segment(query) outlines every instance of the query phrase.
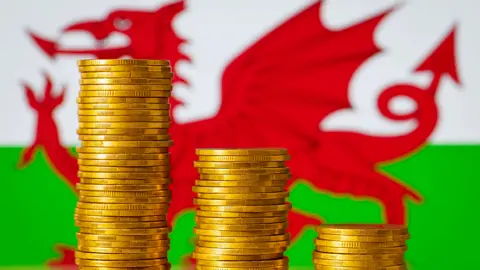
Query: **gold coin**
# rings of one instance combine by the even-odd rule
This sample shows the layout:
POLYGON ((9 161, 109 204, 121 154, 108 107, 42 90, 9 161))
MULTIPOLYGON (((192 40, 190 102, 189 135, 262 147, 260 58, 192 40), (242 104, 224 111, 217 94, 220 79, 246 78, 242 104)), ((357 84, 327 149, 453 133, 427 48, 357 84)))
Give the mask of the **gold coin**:
MULTIPOLYGON (((163 190, 168 189, 168 185, 91 185, 87 184, 77 183, 77 189, 80 191, 113 191, 117 192, 126 191, 136 191, 134 192, 143 191, 159 191, 163 190)), ((89 195, 84 195, 87 196, 89 195)))
POLYGON ((159 129, 152 129, 138 128, 140 129, 133 128, 129 128, 127 129, 77 129, 77 134, 80 135, 131 135, 129 136, 136 135, 166 135, 170 132, 167 128, 159 129))
POLYGON ((349 235, 360 235, 370 236, 393 235, 399 235, 408 233, 408 228, 402 225, 373 224, 337 224, 335 225, 332 224, 328 225, 320 225, 317 229, 318 234, 326 234, 349 235))
POLYGON ((313 260, 314 264, 318 265, 327 266, 331 266, 354 267, 366 267, 375 268, 382 267, 395 266, 404 265, 404 259, 383 260, 373 261, 342 261, 332 260, 318 259, 314 258, 313 260))
POLYGON ((77 202, 77 208, 83 209, 104 210, 147 210, 164 209, 168 207, 168 205, 166 204, 113 204, 97 203, 93 203, 77 202))
POLYGON ((319 239, 335 241, 359 242, 376 242, 399 241, 405 241, 409 239, 411 235, 407 234, 393 235, 371 236, 363 236, 349 235, 327 234, 319 234, 318 237, 319 239))
POLYGON ((143 267, 104 267, 86 266, 78 266, 78 270, 170 270, 171 266, 168 262, 167 264, 163 264, 155 266, 143 267))
POLYGON ((95 166, 79 165, 79 170, 82 171, 103 172, 167 172, 171 170, 170 166, 166 165, 162 165, 146 167, 121 167, 105 166, 99 167, 101 166, 95 166))
POLYGON ((237 255, 241 256, 258 255, 277 254, 285 252, 286 248, 286 247, 273 248, 265 249, 255 249, 233 248, 224 249, 220 248, 210 248, 206 247, 196 246, 195 248, 195 252, 198 253, 204 254, 227 255, 237 255))
POLYGON ((74 216, 75 220, 79 221, 90 222, 110 222, 114 223, 125 222, 129 223, 136 222, 153 222, 166 221, 166 217, 164 215, 148 216, 126 217, 120 217, 98 216, 90 216, 75 214, 74 216))
POLYGON ((115 191, 115 189, 111 189, 114 191, 108 190, 78 190, 79 196, 88 197, 93 197, 116 198, 146 198, 163 197, 167 197, 171 195, 171 190, 165 189, 142 191, 135 190, 131 191, 115 191))
POLYGON ((257 186, 266 187, 284 187, 287 183, 287 181, 232 181, 226 181, 196 180, 195 185, 203 187, 259 187, 257 186))
POLYGON ((122 198, 100 197, 90 197, 80 196, 79 199, 80 202, 92 203, 119 204, 123 203, 124 204, 155 204, 168 203, 171 201, 171 197, 163 197, 141 198, 122 198))
POLYGON ((193 192, 200 193, 218 193, 222 194, 237 193, 257 193, 280 192, 285 191, 285 187, 275 186, 271 186, 265 187, 261 186, 243 187, 209 187, 197 186, 193 186, 192 188, 193 192))
POLYGON ((291 174, 244 174, 232 175, 210 174, 200 174, 199 177, 200 180, 205 180, 228 181, 264 181, 283 180, 287 180, 291 178, 291 174))
POLYGON ((92 222, 88 222, 80 221, 76 220, 75 223, 76 226, 88 228, 103 229, 131 229, 150 228, 163 227, 167 227, 167 221, 149 222, 142 222, 124 223, 126 222, 118 223, 114 223, 110 222, 106 223, 92 222))
POLYGON ((88 241, 106 241, 110 242, 115 241, 144 241, 149 240, 147 241, 158 240, 167 240, 168 238, 168 232, 159 234, 139 235, 112 235, 96 234, 92 234, 76 233, 77 237, 79 240, 88 241))
POLYGON ((285 167, 285 163, 283 162, 216 162, 198 161, 194 161, 194 167, 199 168, 227 168, 231 169, 240 168, 256 168, 273 167, 271 168, 285 167))
POLYGON ((93 85, 100 85, 107 84, 105 85, 126 84, 145 84, 149 85, 154 84, 164 84, 168 85, 172 84, 172 78, 162 79, 139 78, 96 78, 94 79, 81 79, 79 80, 80 84, 93 85))
POLYGON ((198 223, 196 228, 201 229, 211 230, 228 231, 244 231, 249 230, 253 231, 258 230, 281 229, 284 229, 288 226, 285 222, 280 222, 282 223, 259 224, 220 224, 198 223))
MULTIPOLYGON (((120 91, 126 92, 135 91, 156 91, 156 92, 160 91, 165 92, 165 91, 170 92, 173 88, 171 84, 115 84, 117 85, 109 84, 81 84, 80 87, 80 92, 99 91, 117 92, 120 91)), ((166 104, 169 102, 163 100, 160 102, 154 102, 161 104, 166 104)), ((163 99, 168 100, 165 96, 163 99)), ((114 102, 117 103, 122 103, 120 102, 114 102)), ((140 96, 136 98, 141 98, 140 96)), ((150 101, 146 103, 151 103, 150 101)), ((134 98, 136 97, 131 97, 134 98)))
POLYGON ((196 210, 196 215, 200 217, 204 217, 225 218, 256 218, 277 217, 281 216, 280 217, 288 215, 288 211, 284 211, 262 212, 215 212, 210 211, 196 210))
POLYGON ((108 179, 116 179, 139 180, 155 180, 169 178, 171 173, 167 172, 142 173, 133 173, 129 172, 123 173, 119 173, 97 172, 85 172, 79 171, 77 175, 81 178, 85 178, 108 179))
POLYGON ((194 220, 198 223, 219 224, 233 224, 231 225, 240 224, 266 224, 273 223, 286 222, 287 220, 287 216, 272 217, 260 218, 247 218, 243 219, 235 218, 218 218, 200 217, 196 216, 194 220))
MULTIPOLYGON (((153 166, 145 167, 147 166, 139 167, 126 166, 120 167, 114 167, 114 165, 110 166, 101 166, 101 167, 97 165, 93 166, 83 165, 79 165, 79 170, 87 172, 87 171, 96 172, 141 172, 145 173, 162 172, 167 172, 171 169, 169 165, 161 165, 153 166)), ((118 162, 112 162, 117 164, 121 163, 120 159, 118 162)))
POLYGON ((170 116, 167 115, 157 116, 134 115, 130 116, 131 115, 125 116, 79 116, 78 119, 81 122, 127 122, 131 121, 138 122, 167 122, 171 120, 170 116))
POLYGON ((171 196, 171 190, 160 190, 138 191, 115 191, 115 189, 111 189, 114 191, 105 190, 101 191, 83 190, 78 190, 79 196, 88 197, 99 197, 122 198, 144 198, 163 197, 167 197, 171 196))
POLYGON ((257 260, 264 260, 279 259, 283 257, 283 253, 273 254, 250 255, 234 255, 210 254, 193 252, 192 257, 198 260, 214 260, 235 261, 257 260))
POLYGON ((126 147, 124 148, 135 147, 141 148, 156 147, 169 147, 173 145, 173 141, 169 140, 170 141, 81 141, 82 147, 108 147, 119 148, 126 147))
POLYGON ((99 260, 83 259, 76 257, 75 260, 75 264, 83 266, 108 267, 113 267, 117 268, 124 267, 145 267, 154 266, 162 264, 167 264, 168 262, 167 258, 156 259, 152 259, 144 260, 146 259, 136 260, 132 260, 132 259, 120 261, 121 260, 99 260))
POLYGON ((288 270, 288 266, 269 267, 267 268, 249 267, 250 268, 236 267, 221 268, 212 266, 198 265, 198 264, 195 266, 197 270, 240 270, 288 270))
POLYGON ((112 66, 127 65, 129 66, 134 65, 157 66, 168 66, 170 65, 170 61, 166 60, 148 60, 126 59, 88 59, 86 60, 78 60, 77 63, 78 66, 112 66))
POLYGON ((316 246, 316 251, 321 252, 329 253, 348 254, 376 254, 397 253, 402 253, 406 251, 408 247, 404 246, 388 248, 348 248, 321 246, 316 246))
POLYGON ((194 198, 193 201, 195 205, 209 205, 216 206, 214 205, 223 206, 234 206, 238 205, 242 206, 257 205, 276 205, 283 204, 285 203, 285 199, 275 199, 253 200, 248 200, 250 199, 242 200, 218 200, 194 198))
POLYGON ((198 156, 198 161, 211 162, 275 162, 288 161, 291 157, 287 155, 273 155, 275 156, 270 155, 250 156, 251 155, 243 156, 213 156, 202 155, 198 156))
POLYGON ((77 244, 82 246, 89 247, 101 247, 118 248, 122 248, 145 247, 152 247, 165 246, 169 246, 170 242, 169 238, 164 240, 148 240, 126 241, 89 241, 79 240, 77 244))
MULTIPOLYGON (((114 248, 94 247, 90 247, 78 245, 77 250, 83 252, 92 253, 96 253, 111 256, 112 254, 114 258, 118 258, 125 259, 125 257, 120 255, 127 255, 127 257, 131 257, 135 258, 137 256, 131 256, 133 255, 148 254, 152 254, 157 253, 164 254, 168 251, 168 247, 155 247, 133 248, 114 248)), ((163 255, 159 257, 166 257, 163 255)), ((108 258, 106 256, 102 258, 108 258)))
POLYGON ((169 115, 171 111, 167 110, 83 110, 79 109, 78 111, 78 115, 83 116, 162 116, 169 115))
POLYGON ((245 242, 241 243, 235 242, 233 243, 223 242, 198 241, 197 240, 196 245, 200 247, 214 248, 229 249, 251 249, 255 250, 260 249, 272 249, 281 248, 285 249, 289 245, 289 241, 269 242, 245 242))
MULTIPOLYGON (((133 254, 148 253, 152 254, 153 253, 160 253, 164 254, 168 251, 168 247, 161 247, 163 246, 155 247, 132 248, 115 248, 95 247, 91 247, 79 245, 78 246, 77 250, 83 252, 94 253, 98 253, 106 255, 115 255, 117 259, 118 258, 121 258, 120 254, 126 254, 124 255, 130 256, 133 254)), ((165 256, 160 256, 163 257, 165 256)), ((124 259, 123 257, 122 260, 124 259)))
POLYGON ((143 235, 154 234, 169 233, 171 229, 167 227, 159 228, 137 229, 96 229, 86 228, 80 227, 80 233, 94 234, 115 235, 143 235))
POLYGON ((105 160, 169 160, 170 155, 169 153, 159 154, 134 154, 136 153, 128 154, 127 153, 121 154, 97 154, 79 153, 78 155, 78 159, 84 159, 105 160))
POLYGON ((118 167, 112 166, 97 166, 79 165, 79 169, 80 171, 89 172, 87 171, 96 172, 139 172, 144 173, 165 172, 169 172, 171 169, 169 165, 146 166, 139 167, 139 166, 135 167, 129 166, 118 167))
POLYGON ((167 65, 165 66, 159 66, 137 65, 107 65, 101 66, 95 65, 97 66, 79 66, 78 68, 79 72, 83 73, 86 72, 123 72, 127 71, 146 72, 170 72, 172 71, 171 67, 167 65))
POLYGON ((135 166, 166 166, 170 164, 169 160, 104 160, 78 159, 78 164, 80 165, 95 166, 128 166, 126 167, 135 166))
POLYGON ((83 78, 87 78, 85 79, 92 78, 173 78, 173 73, 169 72, 145 72, 132 71, 128 72, 98 72, 80 73, 82 79, 83 78))
POLYGON ((223 268, 228 268, 232 267, 239 268, 254 268, 254 267, 271 269, 273 267, 288 266, 288 257, 283 257, 279 259, 256 260, 238 261, 210 260, 211 259, 202 260, 204 259, 197 260, 196 264, 204 266, 218 267, 223 268))
MULTIPOLYGON (((106 216, 133 216, 131 217, 138 216, 147 216, 162 215, 166 214, 166 213, 168 209, 164 209, 142 210, 102 210, 84 209, 76 208, 75 213, 79 215, 83 215, 106 216)), ((109 234, 105 232, 103 233, 99 231, 97 232, 89 232, 80 230, 80 232, 96 234, 109 234)))
POLYGON ((285 168, 281 167, 283 168, 259 168, 237 169, 223 169, 201 168, 197 168, 198 173, 201 174, 262 174, 269 173, 273 174, 277 173, 282 174, 288 174, 289 172, 289 168, 285 168))
POLYGON ((198 241, 216 242, 225 243, 245 243, 254 244, 260 242, 290 242, 290 236, 287 232, 286 234, 275 235, 265 236, 240 236, 222 237, 203 235, 198 235, 198 241))
POLYGON ((82 153, 105 154, 122 154, 126 155, 135 154, 168 154, 168 148, 136 148, 126 147, 112 148, 90 147, 77 147, 76 149, 77 153, 82 153))
POLYGON ((285 229, 275 229, 261 230, 239 231, 227 231, 204 229, 194 228, 194 233, 200 236, 214 236, 218 237, 247 236, 251 237, 252 236, 269 236, 274 235, 285 234, 285 229))
POLYGON ((232 194, 227 194, 205 193, 199 193, 198 192, 197 197, 203 199, 210 199, 217 200, 215 199, 236 200, 259 200, 280 199, 284 199, 288 197, 289 196, 289 192, 285 191, 281 192, 267 193, 250 193, 244 194, 246 193, 232 194))
POLYGON ((216 212, 250 212, 248 213, 257 212, 267 212, 282 211, 286 211, 291 209, 291 204, 287 203, 286 204, 278 205, 271 205, 249 206, 199 206, 200 210, 216 212))
POLYGON ((172 180, 169 178, 149 179, 141 180, 116 179, 106 179, 86 178, 81 178, 79 183, 86 184, 111 185, 163 185, 172 183, 172 180))
POLYGON ((196 149, 196 154, 200 156, 255 156, 272 155, 270 156, 279 155, 284 155, 284 156, 288 154, 288 150, 281 148, 253 148, 251 149, 196 149))
POLYGON ((347 248, 384 248, 393 247, 406 246, 405 241, 400 241, 378 242, 353 242, 339 241, 323 240, 315 239, 315 245, 320 246, 336 247, 347 248))
POLYGON ((406 266, 404 265, 395 266, 375 267, 370 267, 372 266, 366 267, 356 267, 338 266, 316 265, 315 268, 317 270, 407 270, 406 266))
POLYGON ((79 128, 82 129, 131 129, 129 128, 138 129, 162 129, 169 128, 171 124, 170 122, 79 122, 79 128))
POLYGON ((343 254, 325 253, 313 251, 313 258, 328 260, 347 261, 374 261, 403 259, 404 258, 404 254, 403 253, 393 254, 363 254, 359 255, 355 254, 343 254))
POLYGON ((120 90, 98 91, 92 90, 90 91, 80 91, 79 93, 79 97, 142 97, 146 98, 149 97, 161 97, 165 98, 171 96, 171 92, 169 91, 142 91, 138 90, 124 91, 120 90))
POLYGON ((195 180, 195 185, 199 187, 283 187, 287 184, 287 180, 271 181, 222 181, 202 180, 195 180))
MULTIPOLYGON (((161 98, 153 98, 131 97, 77 97, 76 101, 79 104, 121 104, 125 103, 138 104, 168 104, 169 98, 165 97, 161 98)), ((103 90, 110 90, 114 87, 114 89, 119 89, 123 86, 115 86, 107 85, 99 86, 85 85, 81 85, 79 90, 94 90, 98 89, 103 90)), ((125 85, 126 88, 121 90, 134 90, 141 86, 139 86, 134 85, 125 85)), ((152 85, 150 86, 142 86, 143 87, 166 87, 168 86, 158 85, 154 86, 152 85)), ((147 90, 155 90, 153 89, 144 89, 147 90)))
POLYGON ((170 104, 159 104, 137 103, 119 103, 113 104, 103 103, 101 104, 78 104, 77 107, 80 110, 126 110, 130 111, 141 110, 162 110, 169 111, 171 107, 170 104))
POLYGON ((135 253, 125 254, 127 253, 119 254, 97 253, 81 252, 83 251, 76 250, 75 253, 75 258, 81 259, 98 260, 145 260, 150 259, 165 258, 166 256, 166 252, 144 253, 138 253, 140 254, 135 253))

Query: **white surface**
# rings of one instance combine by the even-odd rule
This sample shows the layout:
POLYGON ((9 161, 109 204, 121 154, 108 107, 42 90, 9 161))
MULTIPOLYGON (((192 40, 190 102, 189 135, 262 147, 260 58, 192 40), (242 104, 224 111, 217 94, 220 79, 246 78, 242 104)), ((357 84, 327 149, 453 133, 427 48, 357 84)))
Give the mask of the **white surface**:
MULTIPOLYGON (((370 16, 396 3, 402 3, 376 30, 376 42, 388 52, 371 59, 357 71, 350 85, 350 100, 355 106, 355 112, 338 112, 319 124, 321 128, 366 131, 371 134, 386 135, 403 134, 415 127, 416 123, 391 123, 380 118, 372 105, 379 90, 387 83, 400 80, 424 84, 430 81, 428 74, 414 75, 411 70, 451 28, 453 24, 457 23, 457 59, 462 87, 456 86, 449 78, 443 79, 437 100, 441 110, 441 120, 431 140, 436 143, 480 142, 480 121, 475 120, 480 113, 480 78, 477 74, 480 70, 480 54, 476 52, 480 46, 480 40, 476 26, 480 24, 480 18, 476 15, 480 9, 480 2, 468 0, 418 0, 414 1, 384 0, 331 0, 321 16, 330 27, 338 29, 370 16)), ((74 20, 102 17, 114 7, 123 7, 133 5, 137 8, 151 10, 157 8, 164 1, 152 0, 138 0, 134 2, 128 0, 76 1, 47 0, 36 1, 1 0, 0 5, 0 58, 3 62, 0 66, 0 124, 3 128, 0 133, 0 144, 28 144, 34 137, 35 116, 27 106, 20 83, 25 80, 38 92, 43 86, 42 70, 48 70, 57 85, 68 84, 67 102, 56 113, 63 143, 76 144, 76 115, 75 100, 78 76, 75 60, 81 57, 61 57, 54 61, 49 60, 29 39, 25 30, 30 29, 43 36, 60 40, 65 47, 93 44, 89 36, 77 34, 60 37, 60 29, 74 20)), ((220 98, 219 93, 220 77, 225 66, 249 44, 312 1, 308 0, 240 0, 231 1, 214 0, 188 1, 187 8, 175 21, 176 32, 190 41, 183 49, 192 57, 194 65, 179 63, 177 71, 189 80, 190 86, 177 86, 174 93, 186 101, 188 108, 179 108, 175 113, 182 122, 193 121, 214 115, 218 111, 220 98)), ((413 105, 404 100, 396 102, 400 110, 406 110, 413 105)), ((122 42, 121 37, 114 37, 108 43, 122 42)))

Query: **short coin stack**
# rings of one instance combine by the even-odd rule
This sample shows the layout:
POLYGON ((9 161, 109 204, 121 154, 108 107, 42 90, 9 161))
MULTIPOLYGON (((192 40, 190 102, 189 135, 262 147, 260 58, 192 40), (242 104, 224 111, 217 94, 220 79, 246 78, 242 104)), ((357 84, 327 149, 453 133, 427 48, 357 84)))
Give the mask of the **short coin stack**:
POLYGON ((77 186, 79 193, 79 200, 75 213, 75 222, 80 229, 78 235, 78 248, 75 254, 76 262, 80 269, 110 269, 114 267, 121 269, 169 269, 167 258, 169 243, 166 216, 171 195, 169 188, 170 179, 169 154, 168 147, 172 145, 168 131, 170 122, 168 98, 172 88, 172 73, 168 61, 154 60, 80 60, 78 64, 81 75, 78 102, 79 127, 78 132, 81 145, 77 148, 80 182, 77 186))
POLYGON ((409 234, 406 226, 394 225, 368 225, 364 224, 350 225, 323 225, 317 228, 318 233, 318 237, 315 241, 316 249, 313 254, 313 260, 315 265, 315 269, 327 269, 334 270, 346 269, 373 270, 377 269, 388 270, 402 270, 407 269, 404 260, 404 254, 407 249, 406 242, 409 238, 409 234))
POLYGON ((289 157, 286 149, 197 149, 198 160, 194 164, 200 176, 192 190, 198 194, 194 201, 198 208, 196 212, 196 227, 194 231, 198 235, 194 255, 197 269, 270 269, 288 269, 288 258, 284 257, 284 253, 290 243, 289 235, 286 231, 288 210, 292 207, 286 201, 288 193, 285 189, 286 182, 290 177, 289 169, 284 165, 289 157))

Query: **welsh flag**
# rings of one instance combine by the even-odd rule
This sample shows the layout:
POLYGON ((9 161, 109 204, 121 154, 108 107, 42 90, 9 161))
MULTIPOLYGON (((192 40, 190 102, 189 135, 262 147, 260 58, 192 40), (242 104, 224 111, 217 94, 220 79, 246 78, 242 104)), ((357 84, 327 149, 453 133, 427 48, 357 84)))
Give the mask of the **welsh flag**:
POLYGON ((293 209, 289 217, 289 228, 293 241, 287 253, 293 266, 312 267, 314 227, 323 223, 379 223, 408 224, 411 234, 407 259, 411 269, 477 269, 476 249, 480 239, 474 224, 480 220, 477 196, 480 154, 480 105, 480 86, 477 26, 480 20, 475 11, 480 5, 468 0, 407 1, 393 0, 329 0, 195 1, 127 0, 77 1, 43 0, 6 1, 0 5, 1 33, 0 67, 2 95, 0 120, 3 128, 0 134, 1 179, 0 184, 0 266, 51 265, 73 264, 73 250, 76 244, 73 214, 77 198, 75 188, 77 167, 74 148, 77 143, 76 99, 79 76, 75 61, 84 58, 125 58, 170 59, 175 72, 175 85, 172 100, 174 123, 170 131, 176 144, 172 149, 173 201, 168 218, 173 227, 170 260, 173 265, 187 265, 193 248, 194 215, 191 188, 196 177, 193 164, 195 147, 256 147, 279 146, 288 148, 292 158, 289 165, 294 176, 288 185, 293 209))

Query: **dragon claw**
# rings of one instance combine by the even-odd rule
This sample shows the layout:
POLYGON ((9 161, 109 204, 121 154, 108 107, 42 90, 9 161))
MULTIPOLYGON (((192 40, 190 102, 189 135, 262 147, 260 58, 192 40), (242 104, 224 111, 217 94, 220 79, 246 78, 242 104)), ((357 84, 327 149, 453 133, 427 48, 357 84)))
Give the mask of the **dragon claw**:
POLYGON ((47 101, 47 100, 52 98, 52 91, 53 85, 51 77, 48 73, 47 71, 43 70, 42 73, 45 80, 44 93, 44 100, 47 101))
POLYGON ((289 231, 292 239, 296 239, 299 234, 308 226, 317 226, 323 223, 320 219, 314 216, 303 213, 296 210, 291 210, 288 215, 289 225, 289 231))
POLYGON ((51 112, 57 107, 63 103, 67 87, 66 85, 63 85, 58 95, 55 95, 53 89, 53 84, 51 76, 46 71, 42 71, 44 79, 45 79, 45 83, 43 91, 43 100, 37 99, 33 90, 27 83, 23 82, 22 83, 30 107, 37 111, 40 109, 44 110, 48 112, 51 112))
POLYGON ((34 154, 36 149, 36 145, 34 144, 26 149, 22 154, 18 164, 17 165, 18 168, 25 168, 33 159, 34 154))
POLYGON ((74 252, 75 252, 74 248, 68 246, 62 245, 55 245, 55 250, 59 252, 61 255, 59 259, 55 259, 48 261, 48 265, 52 267, 71 266, 75 264, 75 256, 74 252))
POLYGON ((37 111, 39 107, 39 104, 34 92, 27 82, 22 82, 22 84, 26 98, 28 103, 31 108, 37 111))
MULTIPOLYGON (((36 137, 33 144, 24 150, 17 165, 18 168, 24 168, 32 161, 39 146, 43 146, 44 143, 52 139, 47 135, 41 135, 44 133, 39 131, 40 126, 45 126, 46 120, 50 119, 52 113, 56 107, 63 103, 66 90, 66 86, 63 87, 59 95, 53 95, 53 86, 52 79, 46 71, 42 71, 45 81, 45 85, 43 91, 43 99, 37 97, 30 85, 26 82, 21 82, 29 107, 34 110, 38 117, 36 137)), ((52 128, 47 126, 45 130, 52 130, 52 128)))

